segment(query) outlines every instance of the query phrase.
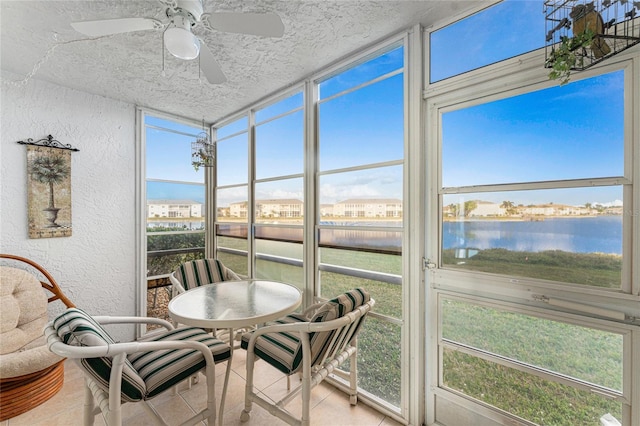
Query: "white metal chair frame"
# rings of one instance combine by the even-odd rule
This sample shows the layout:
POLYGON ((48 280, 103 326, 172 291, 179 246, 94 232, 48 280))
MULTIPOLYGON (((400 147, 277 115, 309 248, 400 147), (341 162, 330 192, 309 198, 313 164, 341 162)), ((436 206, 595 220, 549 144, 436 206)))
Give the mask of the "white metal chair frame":
MULTIPOLYGON (((206 408, 186 421, 182 425, 193 425, 205 420, 211 425, 215 424, 216 415, 215 392, 215 363, 211 351, 205 344, 195 341, 164 341, 158 342, 136 341, 111 344, 103 346, 86 346, 82 347, 69 345, 62 341, 50 321, 44 330, 49 349, 60 356, 75 359, 105 357, 113 357, 108 393, 101 389, 89 375, 85 375, 86 386, 85 391, 84 422, 85 426, 94 424, 95 415, 102 412, 108 426, 120 426, 122 422, 121 384, 124 364, 128 354, 168 349, 192 349, 200 351, 205 359, 206 365, 203 373, 206 377, 207 397, 207 403, 206 408)), ((160 319, 147 317, 109 316, 93 316, 92 318, 101 325, 141 323, 160 325, 168 330, 175 329, 170 322, 160 319)), ((232 359, 228 358, 225 379, 221 399, 219 417, 219 424, 222 425, 224 405, 232 359)), ((149 414, 153 416, 157 424, 167 425, 153 407, 144 400, 142 405, 149 414)))
MULTIPOLYGON (((375 303, 374 298, 340 317, 336 319, 324 322, 304 322, 289 324, 281 324, 269 325, 259 328, 253 332, 248 344, 246 364, 247 371, 245 397, 245 407, 241 415, 241 422, 249 421, 253 401, 271 414, 292 425, 308 426, 310 422, 310 399, 311 389, 317 385, 329 375, 333 373, 344 379, 349 381, 350 405, 357 405, 357 340, 354 334, 360 330, 356 323, 371 310, 375 303), (262 335, 276 332, 294 332, 299 334, 303 352, 301 378, 301 384, 288 392, 285 396, 275 403, 254 391, 253 387, 254 365, 256 358, 254 350, 257 338, 262 335), (315 365, 310 364, 311 353, 309 333, 328 332, 336 330, 324 353, 315 365), (283 407, 300 393, 302 393, 302 419, 294 417, 283 407), (349 358, 351 371, 347 372, 337 368, 349 358)), ((322 303, 312 305, 306 309, 303 315, 308 318, 322 303)))

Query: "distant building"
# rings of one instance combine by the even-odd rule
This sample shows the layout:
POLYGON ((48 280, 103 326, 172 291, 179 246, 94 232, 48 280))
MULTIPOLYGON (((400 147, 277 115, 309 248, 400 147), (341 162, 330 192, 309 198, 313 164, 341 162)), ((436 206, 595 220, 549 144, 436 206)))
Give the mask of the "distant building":
POLYGON ((257 216, 263 218, 280 218, 303 217, 303 202, 297 199, 271 199, 269 200, 256 200, 257 216))
POLYGON ((203 217, 202 204, 192 200, 158 199, 160 200, 147 200, 147 218, 199 218, 203 217))
MULTIPOLYGON (((334 204, 322 204, 320 208, 320 216, 379 218, 402 218, 402 201, 398 199, 350 199, 334 204)), ((268 199, 266 200, 256 200, 257 217, 264 218, 299 218, 304 216, 304 203, 297 199, 268 199)), ((243 201, 229 204, 228 213, 230 217, 241 218, 247 218, 247 202, 243 201)))
POLYGON ((231 203, 229 207, 229 211, 230 217, 241 218, 246 218, 247 216, 247 203, 248 202, 245 201, 241 202, 231 203))
POLYGON ((333 207, 333 215, 336 217, 354 217, 377 218, 398 218, 402 217, 402 201, 398 199, 349 199, 336 203, 333 207))
MULTIPOLYGON (((303 217, 303 202, 297 199, 268 199, 266 200, 256 200, 256 211, 257 217, 264 218, 280 218, 303 217)), ((229 207, 229 216, 239 218, 247 218, 247 201, 231 203, 229 207)))
POLYGON ((484 201, 477 200, 475 208, 469 212, 468 217, 504 216, 506 213, 506 209, 503 207, 501 207, 501 204, 484 201))
POLYGON ((320 209, 320 215, 323 216, 333 216, 334 214, 334 205, 332 204, 321 204, 320 209))
POLYGON ((529 206, 520 208, 519 211, 526 215, 535 215, 558 216, 576 216, 593 214, 595 210, 586 207, 565 205, 561 204, 541 204, 543 205, 529 206))

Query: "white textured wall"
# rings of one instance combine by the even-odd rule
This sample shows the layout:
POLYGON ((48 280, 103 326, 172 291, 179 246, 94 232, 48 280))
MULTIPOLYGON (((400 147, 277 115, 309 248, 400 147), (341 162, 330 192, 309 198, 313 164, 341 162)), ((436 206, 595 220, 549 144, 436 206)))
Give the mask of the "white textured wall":
MULTIPOLYGON (((107 315, 134 315, 136 306, 135 259, 135 106, 32 79, 26 86, 17 87, 1 84, 0 171, 0 251, 30 258, 43 266, 51 273, 75 304, 92 314, 107 315), (29 138, 40 139, 50 134, 62 143, 70 144, 81 151, 72 153, 72 237, 42 239, 29 239, 27 226, 26 147, 15 142, 29 138)), ((132 329, 113 331, 118 338, 133 336, 132 329)), ((3 72, 3 82, 8 77, 14 80, 15 76, 3 72)))

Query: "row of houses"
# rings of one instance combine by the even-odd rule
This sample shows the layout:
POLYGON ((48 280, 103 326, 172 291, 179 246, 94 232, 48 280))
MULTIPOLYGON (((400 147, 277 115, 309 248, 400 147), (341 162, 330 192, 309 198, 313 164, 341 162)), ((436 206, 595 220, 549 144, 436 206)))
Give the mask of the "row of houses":
MULTIPOLYGON (((521 205, 517 206, 507 202, 496 203, 479 200, 474 200, 459 204, 452 204, 444 207, 443 211, 444 217, 481 217, 534 216, 582 216, 600 214, 622 214, 622 207, 604 207, 596 205, 575 206, 551 203, 525 206, 521 205)), ((402 218, 402 201, 398 199, 349 199, 333 204, 321 204, 319 214, 323 217, 374 218, 402 218)), ((203 204, 192 200, 148 200, 147 209, 149 218, 198 218, 203 217, 203 204)), ((268 199, 256 201, 257 218, 289 218, 304 217, 304 203, 297 199, 268 199)), ((218 217, 247 218, 247 201, 232 203, 227 207, 218 208, 218 217)))
MULTIPOLYGON (((402 218, 402 201, 398 199, 348 199, 335 204, 323 204, 320 208, 320 214, 324 217, 351 217, 374 218, 402 218)), ((196 218, 203 217, 203 205, 193 200, 147 200, 147 218, 196 218)), ((304 216, 304 203, 297 199, 267 199, 256 201, 257 216, 263 218, 292 218, 304 216)), ((218 215, 222 217, 247 218, 247 201, 230 203, 229 207, 218 207, 218 215)))
POLYGON ((151 200, 147 200, 147 218, 173 218, 177 219, 182 218, 201 218, 204 216, 203 208, 203 204, 192 200, 160 199, 151 200))
POLYGON ((467 201, 463 204, 451 204, 443 208, 444 217, 501 217, 512 216, 516 217, 531 216, 586 216, 602 214, 613 215, 622 214, 622 206, 611 206, 607 207, 600 205, 595 205, 587 204, 584 206, 576 206, 561 204, 550 203, 535 205, 516 205, 508 202, 496 203, 478 200, 467 201))
MULTIPOLYGON (((352 217, 375 218, 402 218, 402 201, 398 199, 349 199, 333 204, 321 204, 320 209, 321 217, 352 217)), ((266 200, 256 200, 257 217, 266 218, 281 218, 302 217, 304 213, 304 203, 297 199, 268 199, 266 200)), ((219 216, 243 218, 247 216, 247 202, 231 203, 229 207, 218 208, 219 216)))

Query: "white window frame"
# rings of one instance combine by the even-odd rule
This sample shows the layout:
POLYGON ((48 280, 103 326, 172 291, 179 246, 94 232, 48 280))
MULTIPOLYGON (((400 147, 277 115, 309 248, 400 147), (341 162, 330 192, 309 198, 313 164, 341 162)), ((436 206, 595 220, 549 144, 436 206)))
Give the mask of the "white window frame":
MULTIPOLYGON (((147 277, 147 204, 146 181, 202 185, 198 182, 177 181, 158 179, 146 179, 146 155, 147 151, 145 121, 146 115, 196 128, 203 126, 201 122, 180 117, 149 108, 136 107, 136 169, 135 196, 136 202, 135 215, 140 226, 136 226, 135 233, 136 259, 135 265, 136 277, 136 312, 138 316, 147 316, 147 282, 149 278, 157 278, 162 276, 147 277)), ((147 328, 146 324, 138 324, 136 328, 136 336, 141 338, 146 332, 147 328)), ((207 243, 206 236, 209 232, 209 222, 207 217, 203 217, 205 224, 205 246, 207 243)), ((210 201, 205 189, 205 205, 210 201)), ((206 172, 204 187, 207 188, 208 177, 206 172)), ((181 132, 173 132, 177 134, 186 135, 181 132)), ((173 232, 182 234, 189 232, 173 232)), ((172 131, 167 129, 159 129, 165 131, 172 131)))
MULTIPOLYGON (((634 237, 640 229, 640 172, 640 156, 631 154, 640 151, 640 83, 640 56, 636 50, 623 53, 585 71, 572 74, 572 81, 624 69, 624 115, 624 176, 619 179, 602 179, 599 184, 625 184, 623 192, 626 213, 623 220, 623 281, 621 291, 604 290, 587 286, 575 286, 546 281, 473 272, 457 271, 439 267, 440 238, 427 238, 425 250, 429 271, 427 275, 428 303, 427 326, 430 331, 426 354, 428 360, 438 359, 439 351, 438 318, 438 298, 440 294, 455 294, 491 300, 496 306, 517 301, 513 308, 524 313, 531 309, 553 318, 565 315, 576 315, 577 321, 599 322, 610 313, 612 318, 605 324, 616 329, 630 330, 624 346, 624 374, 640 369, 640 346, 637 341, 640 334, 640 271, 634 267, 640 259, 640 239, 634 237), (574 310, 552 307, 544 302, 555 299, 572 302, 574 310)), ((429 85, 426 75, 424 92, 427 156, 427 188, 430 195, 426 217, 428 235, 441 235, 440 205, 444 193, 453 193, 458 189, 446 189, 441 187, 441 115, 446 111, 539 90, 559 84, 548 80, 548 70, 544 68, 544 48, 536 51, 429 85)), ((461 407, 477 420, 490 418, 497 422, 514 422, 513 418, 437 387, 441 373, 438 363, 429 362, 427 371, 426 424, 432 424, 439 418, 435 410, 446 405, 436 404, 436 399, 445 395, 452 404, 444 408, 452 412, 461 407)), ((640 389, 640 375, 625 383, 625 398, 629 398, 630 408, 625 415, 625 426, 640 423, 640 404, 637 397, 640 389)), ((483 187, 466 188, 473 192, 491 189, 489 185, 483 187)), ((566 181, 563 186, 578 186, 584 182, 566 181)), ((514 189, 524 189, 528 185, 512 185, 514 189)), ((558 187, 556 182, 548 187, 558 187)))
MULTIPOLYGON (((319 177, 317 152, 318 140, 317 122, 318 82, 328 78, 369 59, 382 51, 404 45, 405 98, 404 105, 404 159, 374 165, 403 165, 403 200, 406 209, 403 215, 403 298, 402 337, 401 405, 399 410, 377 397, 364 393, 359 395, 359 399, 404 424, 420 424, 424 416, 424 406, 422 402, 424 361, 423 357, 424 339, 419 331, 424 329, 424 307, 421 301, 423 274, 420 261, 411 260, 410 250, 423 253, 422 232, 414 232, 424 228, 423 215, 413 213, 423 211, 422 179, 411 179, 424 164, 421 160, 424 151, 421 145, 422 132, 416 130, 421 119, 422 40, 420 27, 416 26, 350 55, 277 93, 266 98, 213 124, 213 131, 249 114, 250 147, 254 144, 253 123, 254 112, 285 98, 298 91, 303 90, 305 115, 304 228, 305 245, 304 250, 304 274, 307 284, 304 302, 310 304, 315 302, 315 285, 319 273, 315 249, 317 236, 316 217, 320 217, 316 182, 319 177), (408 203, 410 195, 415 198, 416 202, 408 203)), ((253 188, 256 183, 270 181, 275 178, 256 180, 252 174, 252 151, 249 155, 249 187, 253 188)), ((368 164, 345 169, 327 171, 323 174, 366 169, 373 166, 368 164)), ((248 256, 255 259, 255 249, 250 242, 248 256)), ((351 92, 363 85, 346 90, 351 92)), ((253 200, 252 191, 248 199, 253 200)), ((367 226, 368 231, 376 229, 367 226)))

